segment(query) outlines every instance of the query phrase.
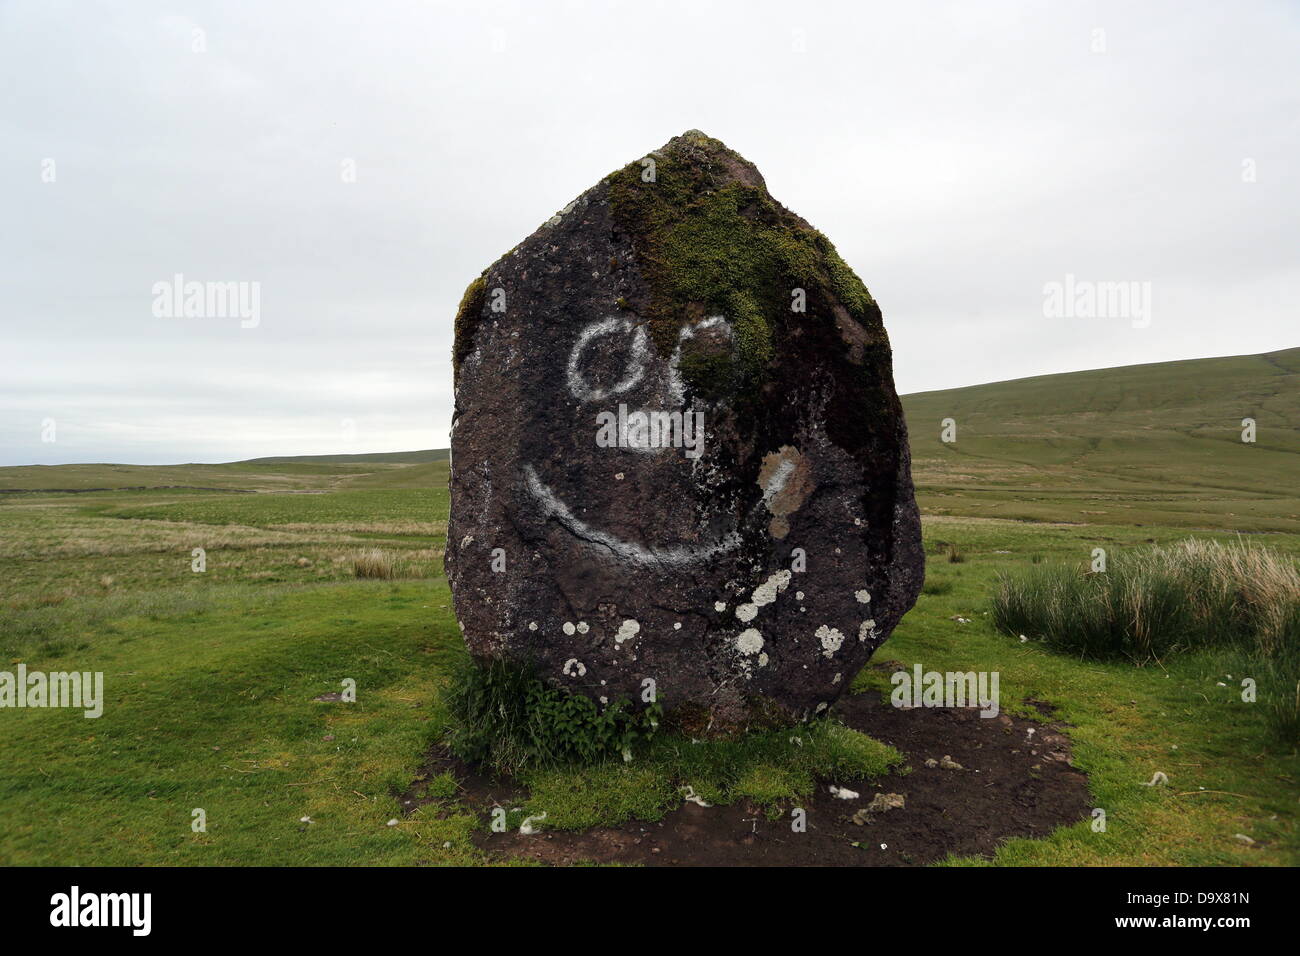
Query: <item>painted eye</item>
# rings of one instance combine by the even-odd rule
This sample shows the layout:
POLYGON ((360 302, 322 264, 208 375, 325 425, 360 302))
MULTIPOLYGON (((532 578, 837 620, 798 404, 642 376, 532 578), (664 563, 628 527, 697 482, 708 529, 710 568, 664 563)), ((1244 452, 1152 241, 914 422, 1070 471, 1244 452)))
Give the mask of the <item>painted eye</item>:
POLYGON ((677 403, 684 403, 688 386, 692 395, 710 402, 728 393, 734 386, 737 369, 735 361, 735 346, 733 329, 722 315, 710 317, 694 325, 683 326, 679 334, 678 344, 670 362, 670 392, 677 403))
POLYGON ((571 352, 567 368, 568 387, 573 396, 584 402, 600 400, 632 389, 644 376, 648 354, 646 328, 627 318, 611 317, 587 326, 579 336, 571 352))

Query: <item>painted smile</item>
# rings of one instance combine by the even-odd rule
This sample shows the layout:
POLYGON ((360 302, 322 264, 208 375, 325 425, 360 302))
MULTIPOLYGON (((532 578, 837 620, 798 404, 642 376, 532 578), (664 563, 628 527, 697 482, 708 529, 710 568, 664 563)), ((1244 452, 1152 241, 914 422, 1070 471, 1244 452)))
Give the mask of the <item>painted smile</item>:
POLYGON ((554 518, 575 537, 593 545, 605 548, 618 558, 638 564, 652 566, 656 565, 678 567, 706 561, 735 549, 741 542, 740 535, 733 531, 712 543, 666 547, 647 546, 625 540, 595 528, 575 516, 572 511, 538 476, 532 465, 524 465, 523 471, 526 487, 546 517, 554 518))

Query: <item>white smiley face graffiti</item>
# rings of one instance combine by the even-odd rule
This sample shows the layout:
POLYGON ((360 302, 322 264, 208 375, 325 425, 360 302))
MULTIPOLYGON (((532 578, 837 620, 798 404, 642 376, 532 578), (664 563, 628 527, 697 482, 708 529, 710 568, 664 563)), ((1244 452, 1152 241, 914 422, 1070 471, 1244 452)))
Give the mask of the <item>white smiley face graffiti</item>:
MULTIPOLYGON (((627 317, 610 316, 587 325, 578 335, 571 350, 566 367, 567 392, 583 406, 628 395, 634 389, 645 384, 641 391, 652 411, 667 411, 686 416, 686 388, 679 371, 683 345, 706 331, 722 336, 729 345, 734 339, 731 325, 719 314, 680 329, 677 344, 666 366, 652 355, 645 326, 627 317), (623 351, 609 350, 605 356, 622 360, 622 366, 607 384, 593 384, 583 369, 585 355, 599 343, 612 338, 623 340, 623 351), (646 381, 657 372, 658 380, 646 381)), ((598 527, 578 516, 574 508, 544 483, 531 463, 522 467, 526 489, 545 517, 554 519, 575 537, 599 548, 616 559, 639 565, 683 566, 706 561, 736 549, 740 543, 740 535, 733 530, 708 541, 665 545, 642 544, 598 527)), ((637 439, 624 432, 619 446, 638 453, 659 455, 671 451, 672 447, 637 439)))

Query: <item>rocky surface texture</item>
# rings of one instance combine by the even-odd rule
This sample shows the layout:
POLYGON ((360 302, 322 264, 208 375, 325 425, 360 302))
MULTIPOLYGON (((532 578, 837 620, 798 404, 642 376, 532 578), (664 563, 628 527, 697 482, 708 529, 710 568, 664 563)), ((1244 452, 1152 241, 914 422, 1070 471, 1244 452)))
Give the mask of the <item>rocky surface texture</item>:
POLYGON ((716 140, 692 130, 595 184, 472 282, 456 316, 452 489, 447 565, 456 612, 472 655, 532 664, 543 679, 600 701, 645 700, 652 690, 667 711, 716 729, 741 726, 756 719, 805 718, 829 708, 915 600, 922 583, 923 557, 902 411, 892 383, 891 354, 877 303, 823 235, 772 199, 757 168, 716 140))

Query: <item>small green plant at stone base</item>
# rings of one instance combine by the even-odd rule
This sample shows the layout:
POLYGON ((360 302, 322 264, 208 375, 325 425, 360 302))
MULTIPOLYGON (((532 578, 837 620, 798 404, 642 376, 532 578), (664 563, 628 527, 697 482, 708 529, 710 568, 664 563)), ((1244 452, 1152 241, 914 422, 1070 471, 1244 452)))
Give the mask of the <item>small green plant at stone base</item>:
POLYGON ((500 658, 481 666, 466 657, 456 669, 446 696, 450 725, 446 741, 452 752, 465 761, 486 764, 503 774, 567 763, 591 763, 610 758, 626 759, 638 745, 650 740, 658 729, 663 710, 657 701, 638 711, 622 698, 602 707, 586 696, 547 686, 531 669, 500 658))

